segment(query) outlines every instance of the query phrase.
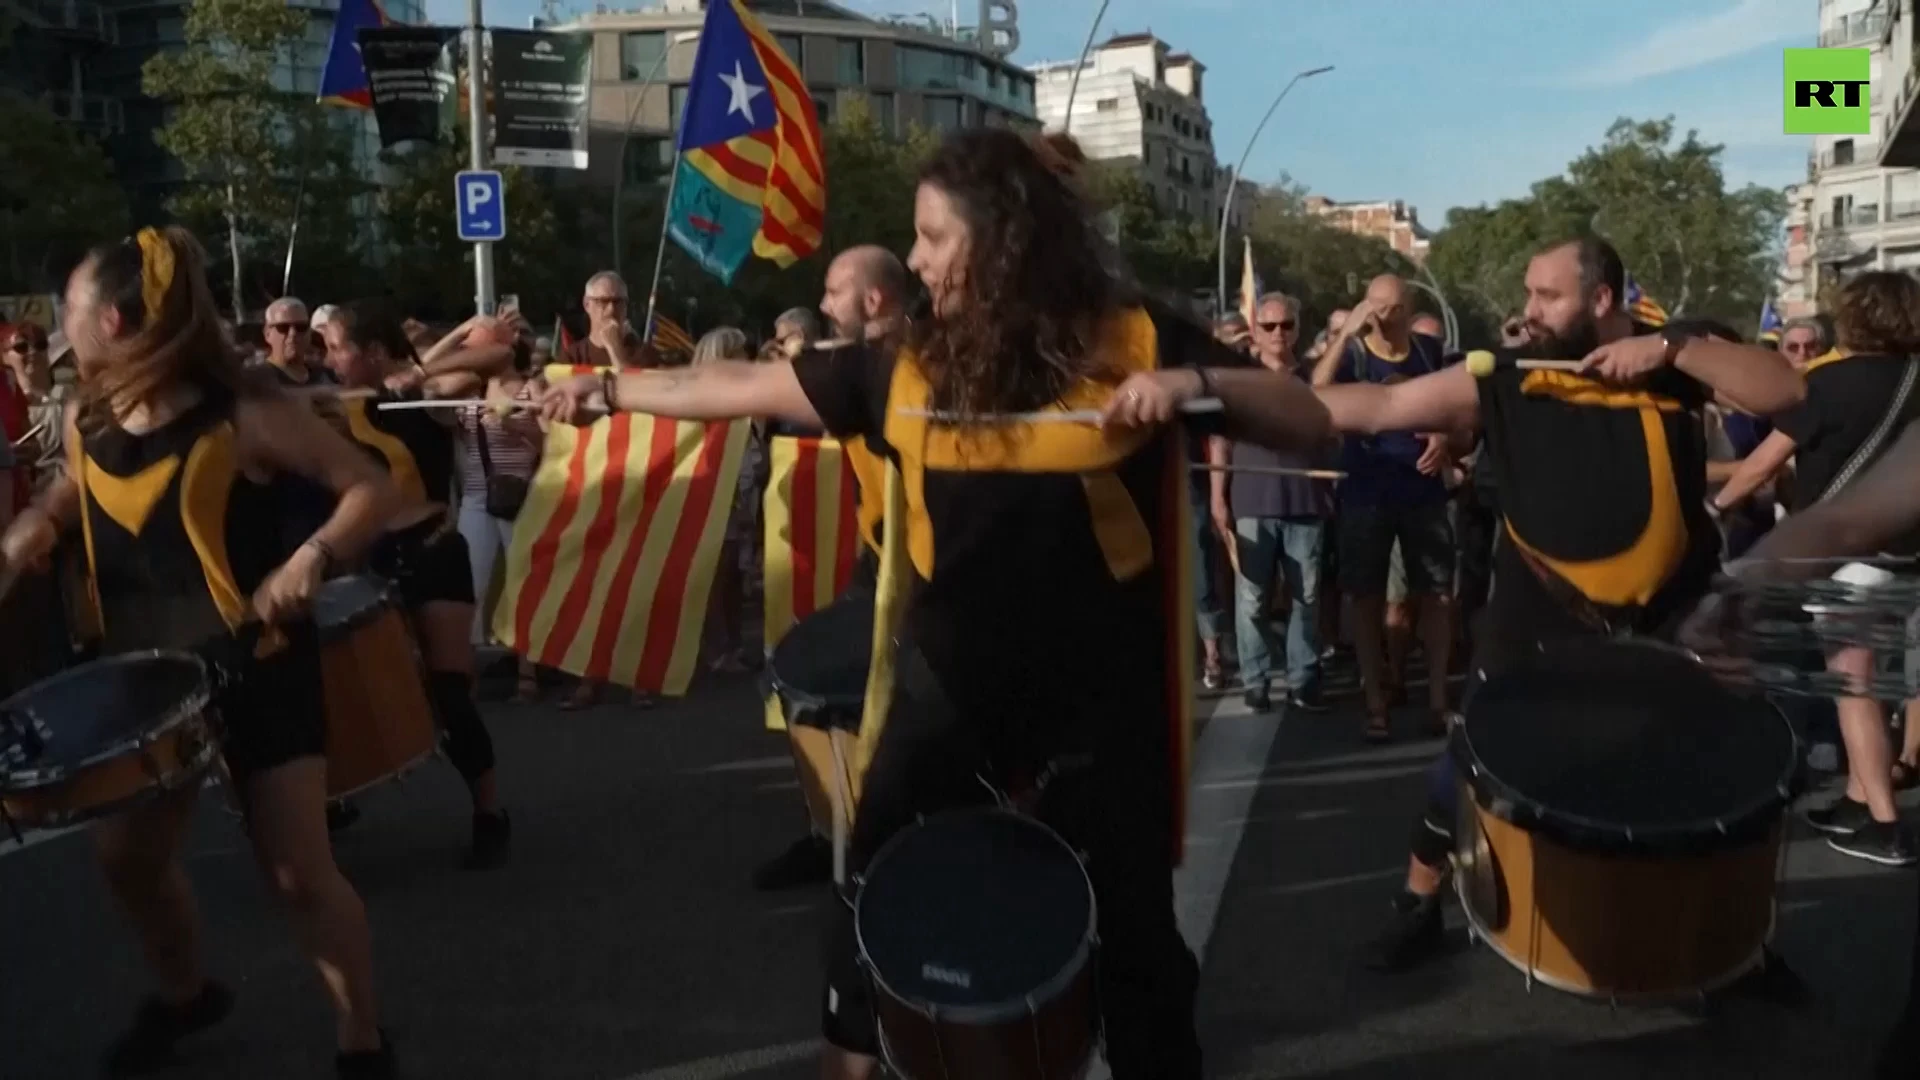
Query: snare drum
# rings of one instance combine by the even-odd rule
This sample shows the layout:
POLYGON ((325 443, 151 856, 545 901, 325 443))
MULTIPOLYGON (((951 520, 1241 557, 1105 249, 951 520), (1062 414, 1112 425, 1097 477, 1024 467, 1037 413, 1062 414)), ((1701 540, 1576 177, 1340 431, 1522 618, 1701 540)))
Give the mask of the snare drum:
POLYGON ((384 582, 372 577, 356 576, 327 581, 315 596, 313 610, 320 639, 327 714, 328 795, 341 798, 402 775, 435 752, 437 732, 416 646, 405 620, 384 582))
POLYGON ((1737 696, 1688 653, 1652 643, 1591 641, 1551 648, 1479 685, 1449 748, 1464 775, 1455 882, 1474 934, 1530 978, 1565 992, 1614 1000, 1703 994, 1729 983, 1759 964, 1772 931, 1776 879, 1786 809, 1796 792, 1799 754, 1796 738, 1784 717, 1763 699, 1737 696))
POLYGON ((874 627, 874 593, 856 588, 794 625, 779 641, 768 658, 769 679, 780 698, 801 787, 816 832, 834 839, 836 882, 844 882, 845 832, 858 791, 849 766, 851 741, 858 736, 863 716, 874 627))
POLYGON ((211 684, 206 662, 191 653, 154 650, 122 654, 86 663, 46 679, 0 704, 0 814, 13 826, 50 829, 68 826, 124 810, 160 794, 198 783, 218 752, 210 708, 211 684))
POLYGON ((882 1051, 890 1069, 906 1080, 1054 1080, 1082 1075, 1095 1051, 1098 1023, 1093 981, 1096 910, 1092 886, 1076 854, 1056 833, 1029 818, 1001 809, 973 809, 931 817, 895 836, 874 856, 857 895, 854 919, 861 963, 872 978, 882 1051))

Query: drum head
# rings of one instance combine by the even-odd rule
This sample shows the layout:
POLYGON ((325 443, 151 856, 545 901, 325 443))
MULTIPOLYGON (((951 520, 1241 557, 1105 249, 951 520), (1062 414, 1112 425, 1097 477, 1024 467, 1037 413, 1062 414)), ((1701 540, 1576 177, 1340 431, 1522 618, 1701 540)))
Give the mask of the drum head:
POLYGON ((369 576, 357 575, 327 581, 320 588, 313 599, 313 618, 323 640, 331 640, 360 627, 386 609, 390 599, 386 581, 369 576))
POLYGON ((104 658, 57 674, 0 703, 0 713, 9 719, 0 723, 0 770, 7 784, 18 787, 57 782, 79 769, 116 755, 145 735, 155 734, 205 709, 210 690, 204 662, 190 653, 143 652, 104 658), (23 740, 13 728, 16 723, 30 726, 36 735, 23 740), (43 746, 31 746, 36 737, 43 746))
POLYGON ((1042 1004, 1059 989, 1061 977, 1073 974, 1093 931, 1094 907, 1091 886, 1077 858, 1060 838, 1042 825, 1004 810, 975 810, 932 817, 895 837, 877 854, 857 897, 855 919, 862 956, 884 988, 910 1005, 946 1009, 989 1009, 1012 1005, 1023 1011, 1031 994, 1042 1004))
POLYGON ((794 625, 780 640, 769 657, 769 675, 776 689, 789 701, 804 706, 858 709, 864 705, 874 629, 874 596, 869 590, 854 590, 794 625))
POLYGON ((1554 647, 1490 679, 1476 690, 1451 747, 1481 806, 1499 817, 1577 848, 1655 853, 1712 850, 1749 841, 1772 828, 1794 793, 1798 767, 1798 741, 1782 715, 1763 699, 1735 694, 1692 657, 1680 651, 1651 644, 1596 641, 1554 647))

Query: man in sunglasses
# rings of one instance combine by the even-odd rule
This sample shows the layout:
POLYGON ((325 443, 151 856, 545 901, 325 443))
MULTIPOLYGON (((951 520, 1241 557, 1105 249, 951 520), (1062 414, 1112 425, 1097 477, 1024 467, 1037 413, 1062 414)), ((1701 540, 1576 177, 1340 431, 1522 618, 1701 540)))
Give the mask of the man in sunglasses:
MULTIPOLYGON (((1267 632, 1267 615, 1276 586, 1288 588, 1292 596, 1285 641, 1286 699, 1291 708, 1315 712, 1326 709, 1320 695, 1319 585, 1326 521, 1332 510, 1332 487, 1327 481, 1250 471, 1254 469, 1326 467, 1321 462, 1215 437, 1209 440, 1210 463, 1245 468, 1244 472, 1211 471, 1211 515, 1217 535, 1235 552, 1235 639, 1245 703, 1255 711, 1270 711, 1274 647, 1267 632)), ((1301 332, 1298 303, 1283 293, 1268 293, 1256 304, 1250 338, 1254 360, 1267 369, 1306 379, 1297 350, 1301 332)))
POLYGON ((307 306, 299 298, 283 297, 269 305, 266 312, 264 334, 267 347, 267 364, 284 385, 295 388, 332 383, 333 379, 329 371, 319 364, 313 340, 313 330, 307 306))

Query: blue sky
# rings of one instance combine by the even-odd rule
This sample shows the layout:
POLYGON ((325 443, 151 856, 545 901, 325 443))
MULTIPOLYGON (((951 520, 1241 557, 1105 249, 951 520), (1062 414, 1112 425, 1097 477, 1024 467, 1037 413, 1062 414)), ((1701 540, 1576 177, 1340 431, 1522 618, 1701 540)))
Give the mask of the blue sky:
MULTIPOLYGON (((1722 160, 1731 182, 1779 186, 1803 178, 1810 139, 1781 134, 1781 48, 1814 44, 1817 0, 1612 0, 1599 4, 1559 0, 1112 0, 1099 36, 1149 29, 1208 65, 1206 91, 1219 156, 1231 164, 1274 95, 1294 71, 1332 63, 1337 70, 1297 86, 1255 147, 1246 175, 1263 181, 1283 172, 1336 200, 1403 198, 1419 208, 1423 222, 1439 227, 1447 209, 1523 194, 1532 181, 1554 173, 1600 137, 1613 118, 1675 116, 1677 123, 1727 147, 1722 160)), ((1020 0, 1021 62, 1070 59, 1078 54, 1099 0, 1020 0)), ((840 0, 868 13, 949 12, 947 0, 840 0)), ((486 14, 490 24, 524 26, 539 0, 492 0, 486 14)), ((462 0, 428 0, 429 14, 440 22, 465 21, 462 0)), ((978 0, 960 0, 962 22, 970 22, 978 0)))

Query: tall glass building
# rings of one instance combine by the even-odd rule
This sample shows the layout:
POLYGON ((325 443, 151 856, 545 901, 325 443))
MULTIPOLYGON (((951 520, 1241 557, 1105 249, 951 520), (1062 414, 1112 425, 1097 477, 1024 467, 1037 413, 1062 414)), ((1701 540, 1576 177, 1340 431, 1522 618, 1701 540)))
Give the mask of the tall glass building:
MULTIPOLYGON (((169 186, 182 178, 179 163, 154 143, 153 135, 164 123, 163 106, 141 92, 140 75, 144 63, 158 52, 185 47, 186 5, 176 2, 154 3, 149 0, 106 0, 104 7, 115 26, 111 39, 86 66, 88 96, 100 103, 103 122, 94 133, 102 135, 134 204, 137 217, 155 217, 169 186)), ((295 54, 280 64, 275 73, 276 87, 299 95, 317 95, 339 0, 291 0, 293 6, 308 13, 306 34, 295 54)), ((339 122, 356 130, 358 152, 365 172, 374 173, 379 143, 372 113, 342 109, 339 122)), ((424 0, 383 0, 382 6, 393 22, 418 24, 426 22, 424 0)), ((60 5, 71 0, 32 0, 60 5)))

